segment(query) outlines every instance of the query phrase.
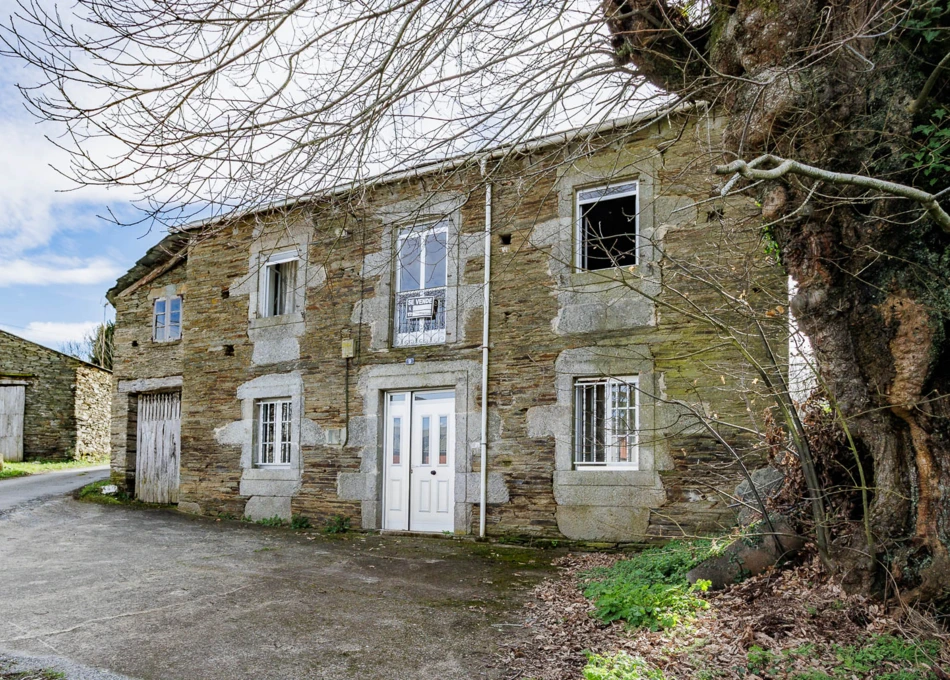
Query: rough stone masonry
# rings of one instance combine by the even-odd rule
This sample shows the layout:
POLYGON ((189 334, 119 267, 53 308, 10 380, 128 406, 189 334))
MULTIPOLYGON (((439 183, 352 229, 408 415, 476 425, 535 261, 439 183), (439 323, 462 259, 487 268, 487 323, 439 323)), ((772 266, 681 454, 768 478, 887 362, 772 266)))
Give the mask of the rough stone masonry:
MULTIPOLYGON (((113 479, 132 488, 135 475, 135 402, 145 394, 170 390, 181 392, 180 509, 193 513, 286 518, 299 513, 318 523, 341 515, 365 530, 386 528, 385 487, 393 457, 384 403, 395 390, 451 389, 455 399, 452 532, 469 534, 478 528, 481 351, 486 183, 477 163, 459 162, 378 181, 364 188, 216 223, 194 239, 178 232, 153 249, 108 293, 117 310, 113 418, 113 479), (404 238, 420 225, 445 225, 444 338, 405 346, 395 334, 404 238), (289 462, 281 466, 259 466, 262 403, 276 399, 289 405, 289 462), (181 298, 181 336, 172 341, 155 341, 156 301, 181 298), (276 264, 290 259, 287 313, 268 316, 276 264), (355 349, 349 359, 340 352, 345 340, 355 349)), ((717 121, 693 114, 611 127, 580 139, 556 138, 487 162, 492 189, 487 532, 492 535, 608 542, 653 540, 658 537, 715 530, 735 521, 720 489, 734 489, 738 473, 732 456, 697 423, 694 413, 746 422, 757 397, 752 370, 716 326, 705 322, 697 309, 720 310, 724 292, 785 300, 785 279, 760 247, 758 208, 742 199, 707 200, 714 181, 703 158, 717 121), (597 467, 577 463, 579 384, 612 376, 636 381, 636 464, 597 467), (589 272, 578 265, 578 198, 584 190, 608 192, 616 185, 637 188, 636 263, 589 272), (729 291, 710 286, 698 272, 714 273, 729 291)), ((746 446, 740 435, 726 433, 735 446, 746 446)), ((767 331, 780 337, 784 319, 767 331)))
POLYGON ((37 459, 50 460, 108 456, 111 444, 110 431, 111 404, 113 389, 111 372, 0 330, 0 390, 22 390, 24 394, 22 414, 18 415, 22 437, 22 458, 29 460, 37 459))

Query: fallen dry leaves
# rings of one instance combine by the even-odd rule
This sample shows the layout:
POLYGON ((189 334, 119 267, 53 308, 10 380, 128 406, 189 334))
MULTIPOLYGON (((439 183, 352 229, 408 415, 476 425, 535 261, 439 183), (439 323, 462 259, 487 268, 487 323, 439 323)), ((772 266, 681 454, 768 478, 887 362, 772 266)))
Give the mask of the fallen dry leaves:
MULTIPOLYGON (((850 596, 824 574, 816 560, 768 572, 720 592, 706 594, 712 606, 693 621, 669 631, 626 630, 622 623, 604 624, 592 617, 593 603, 584 597, 578 586, 578 575, 595 567, 608 566, 622 557, 602 554, 572 554, 556 561, 561 573, 534 589, 535 600, 526 604, 525 626, 530 634, 504 649, 498 665, 507 669, 506 679, 577 680, 586 662, 584 651, 614 654, 621 650, 647 660, 651 665, 662 670, 670 680, 703 677, 750 680, 760 678, 749 666, 748 652, 754 645, 780 656, 784 650, 800 650, 787 658, 779 675, 773 671, 769 678, 787 677, 812 670, 828 671, 838 664, 832 645, 852 645, 874 633, 899 632, 907 625, 906 617, 886 613, 882 606, 859 596, 850 596)), ((945 644, 941 660, 936 660, 938 676, 949 660, 945 644)), ((861 674, 854 674, 855 680, 866 680, 861 674)))

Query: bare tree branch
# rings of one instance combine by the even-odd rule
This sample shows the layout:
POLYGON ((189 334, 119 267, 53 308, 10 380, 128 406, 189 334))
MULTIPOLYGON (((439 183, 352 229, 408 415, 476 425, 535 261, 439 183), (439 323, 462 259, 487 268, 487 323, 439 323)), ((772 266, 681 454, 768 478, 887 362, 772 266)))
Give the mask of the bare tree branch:
POLYGON ((714 170, 716 175, 736 174, 722 189, 723 196, 731 189, 738 177, 755 180, 775 180, 790 174, 798 175, 837 185, 849 185, 889 194, 912 200, 921 204, 930 216, 945 232, 950 233, 950 215, 940 207, 938 200, 939 195, 926 192, 917 188, 877 178, 847 173, 835 172, 770 154, 765 154, 751 161, 736 160, 726 165, 717 166, 714 170), (764 164, 777 164, 775 168, 765 169, 757 167, 764 164))

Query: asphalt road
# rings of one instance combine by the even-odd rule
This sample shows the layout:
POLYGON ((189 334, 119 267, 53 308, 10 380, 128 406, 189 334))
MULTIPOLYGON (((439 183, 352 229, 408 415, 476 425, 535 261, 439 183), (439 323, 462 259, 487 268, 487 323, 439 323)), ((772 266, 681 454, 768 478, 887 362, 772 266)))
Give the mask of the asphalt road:
POLYGON ((0 514, 19 506, 51 497, 65 495, 83 486, 109 477, 109 465, 95 467, 54 471, 35 475, 0 480, 0 514))
MULTIPOLYGON (((62 497, 23 506, 0 516, 0 574, 7 587, 0 588, 0 654, 50 655, 86 666, 145 680, 242 680, 330 680, 483 680, 508 677, 507 669, 495 665, 495 652, 503 646, 523 647, 534 643, 523 606, 533 586, 551 573, 552 552, 439 538, 420 538, 349 533, 338 536, 183 515, 172 510, 97 505, 62 497)), ((67 679, 94 677, 67 670, 67 679)))

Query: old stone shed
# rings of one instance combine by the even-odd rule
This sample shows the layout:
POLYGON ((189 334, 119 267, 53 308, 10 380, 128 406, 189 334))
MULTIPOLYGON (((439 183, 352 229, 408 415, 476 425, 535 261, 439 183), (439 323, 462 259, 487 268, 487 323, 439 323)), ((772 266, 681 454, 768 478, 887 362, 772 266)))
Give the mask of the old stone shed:
POLYGON ((651 120, 614 121, 606 125, 383 177, 358 189, 345 188, 173 233, 152 250, 107 293, 116 310, 113 421, 113 479, 148 500, 174 502, 187 512, 287 519, 297 512, 318 521, 341 514, 363 529, 466 533, 631 542, 731 525, 734 513, 718 489, 733 489, 738 475, 733 459, 690 414, 703 411, 719 421, 746 416, 755 383, 735 348, 694 310, 727 299, 703 281, 714 272, 744 296, 786 296, 784 279, 760 247, 758 209, 740 198, 708 203, 714 179, 704 158, 718 127, 704 114, 683 113, 651 120))
POLYGON ((0 330, 0 453, 5 461, 65 459, 108 456, 111 446, 110 419, 113 388, 112 372, 0 330))

